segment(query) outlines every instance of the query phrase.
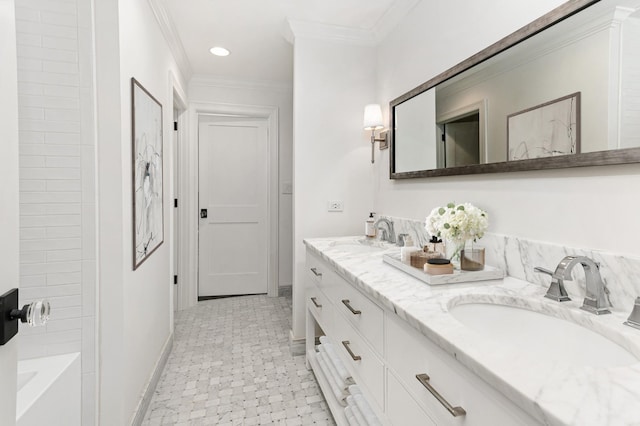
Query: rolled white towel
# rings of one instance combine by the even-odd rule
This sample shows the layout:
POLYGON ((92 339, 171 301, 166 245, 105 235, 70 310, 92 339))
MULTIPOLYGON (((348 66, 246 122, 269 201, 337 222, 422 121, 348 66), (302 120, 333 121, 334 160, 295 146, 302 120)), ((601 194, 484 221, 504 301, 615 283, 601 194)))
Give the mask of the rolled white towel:
MULTIPOLYGON (((355 417, 350 406, 347 405, 347 407, 345 407, 345 416, 349 425, 350 426, 361 426, 360 424, 355 417)), ((366 425, 361 425, 364 426, 366 425)))
POLYGON ((364 426, 368 426, 367 422, 365 418, 359 409, 355 401, 353 396, 349 396, 348 398, 347 396, 347 407, 350 408, 353 415, 359 425, 364 426))
POLYGON ((348 387, 348 390, 351 395, 361 394, 362 393, 359 387, 359 386, 355 384, 348 387))
POLYGON ((327 344, 321 344, 319 347, 321 352, 325 353, 325 359, 335 378, 338 385, 344 392, 348 392, 348 386, 349 386, 355 383, 350 375, 345 381, 344 377, 344 373, 342 376, 339 372, 343 370, 346 371, 344 365, 340 359, 332 358, 327 349, 327 344))
POLYGON ((355 406, 356 406, 355 400, 353 396, 354 395, 348 395, 346 398, 347 405, 352 407, 355 406))
POLYGON ((346 396, 344 392, 338 387, 329 370, 325 356, 322 352, 318 352, 316 355, 320 368, 323 372, 328 383, 331 391, 340 405, 345 406, 346 404, 346 396))
POLYGON ((319 341, 320 339, 321 344, 331 344, 331 342, 328 337, 324 336, 320 336, 319 341))
POLYGON ((328 371, 326 374, 331 376, 333 383, 341 392, 345 398, 348 394, 348 388, 342 383, 340 378, 337 374, 336 370, 326 352, 319 351, 316 356, 321 356, 323 359, 328 371))
POLYGON ((377 418, 377 417, 366 400, 362 394, 353 395, 357 408, 361 412, 365 419, 367 424, 370 426, 381 426, 381 424, 377 418))
POLYGON ((353 383, 353 379, 338 355, 334 346, 330 342, 325 348, 326 353, 328 354, 330 358, 334 363, 334 365, 341 380, 346 384, 353 383))

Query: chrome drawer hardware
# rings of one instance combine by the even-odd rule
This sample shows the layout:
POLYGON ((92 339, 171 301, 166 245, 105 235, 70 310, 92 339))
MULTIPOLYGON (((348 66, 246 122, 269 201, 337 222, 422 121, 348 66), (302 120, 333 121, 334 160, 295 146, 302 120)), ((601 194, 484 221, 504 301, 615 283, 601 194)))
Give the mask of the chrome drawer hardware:
POLYGON ((311 297, 310 300, 312 301, 316 308, 322 308, 322 305, 317 303, 317 298, 315 297, 311 297))
POLYGON ((322 273, 320 273, 316 270, 318 269, 314 267, 315 268, 310 268, 310 269, 314 274, 314 275, 318 277, 322 277, 322 273))
POLYGON ((356 315, 360 315, 362 311, 354 309, 350 304, 350 301, 347 299, 343 299, 342 302, 351 312, 352 314, 356 315))
POLYGON ((430 378, 427 374, 417 374, 416 379, 437 399, 449 412, 452 416, 457 417, 466 415, 466 411, 461 407, 454 407, 445 399, 439 393, 429 382, 430 378))
POLYGON ((357 355, 354 354, 349 345, 350 345, 350 342, 348 341, 343 341, 341 342, 351 357, 354 361, 359 361, 361 360, 361 356, 357 355))

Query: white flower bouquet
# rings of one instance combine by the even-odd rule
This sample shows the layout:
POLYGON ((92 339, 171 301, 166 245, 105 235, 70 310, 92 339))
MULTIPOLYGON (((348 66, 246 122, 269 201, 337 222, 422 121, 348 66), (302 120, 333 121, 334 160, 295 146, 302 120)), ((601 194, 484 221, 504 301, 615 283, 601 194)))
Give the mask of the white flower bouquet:
POLYGON ((454 255, 455 257, 467 241, 475 242, 484 236, 484 234, 488 228, 488 216, 486 212, 479 208, 469 203, 456 204, 450 203, 445 207, 438 207, 434 208, 426 219, 425 228, 430 235, 438 237, 457 246, 454 255))

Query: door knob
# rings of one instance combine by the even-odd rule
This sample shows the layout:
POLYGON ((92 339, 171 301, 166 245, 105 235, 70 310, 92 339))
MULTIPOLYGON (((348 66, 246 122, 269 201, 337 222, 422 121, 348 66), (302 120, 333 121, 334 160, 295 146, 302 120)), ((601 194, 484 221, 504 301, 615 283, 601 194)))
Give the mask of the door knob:
POLYGON ((22 309, 18 309, 18 289, 15 288, 0 296, 0 346, 6 343, 18 333, 18 320, 32 327, 41 326, 47 323, 49 319, 50 309, 50 305, 48 301, 44 300, 39 300, 32 303, 24 305, 22 309))
POLYGON ((201 209, 200 214, 200 218, 207 218, 207 209, 201 209))
POLYGON ((30 326, 33 327, 45 325, 49 321, 50 307, 50 303, 46 300, 39 300, 30 304, 24 305, 22 309, 13 309, 10 313, 10 317, 13 321, 19 319, 22 323, 26 323, 30 326))

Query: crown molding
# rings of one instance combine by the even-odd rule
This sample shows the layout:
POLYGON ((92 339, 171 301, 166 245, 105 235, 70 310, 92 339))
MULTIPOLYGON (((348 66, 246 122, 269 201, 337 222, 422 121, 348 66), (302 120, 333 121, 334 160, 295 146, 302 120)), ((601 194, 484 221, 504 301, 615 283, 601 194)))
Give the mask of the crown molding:
POLYGON ((387 36, 421 0, 396 0, 385 12, 371 28, 365 29, 327 24, 301 20, 287 19, 283 31, 283 35, 286 40, 293 44, 296 37, 316 39, 345 44, 365 46, 375 46, 387 36))
POLYGON ((285 38, 291 42, 296 38, 304 38, 315 39, 345 44, 364 46, 374 46, 378 43, 371 30, 354 28, 321 23, 306 21, 287 19, 289 29, 285 28, 285 38))
POLYGON ((267 90, 283 92, 291 92, 293 89, 292 83, 263 80, 246 80, 230 79, 218 76, 212 75, 194 74, 191 79, 189 85, 194 86, 215 87, 233 89, 256 90, 267 90))
POLYGON ((421 0, 396 0, 379 19, 371 30, 375 39, 378 43, 385 39, 393 29, 395 29, 402 20, 419 4, 421 0))
POLYGON ((164 4, 163 0, 148 0, 148 3, 154 15, 162 33, 177 64, 185 80, 189 81, 193 73, 191 65, 183 45, 173 22, 164 4))

